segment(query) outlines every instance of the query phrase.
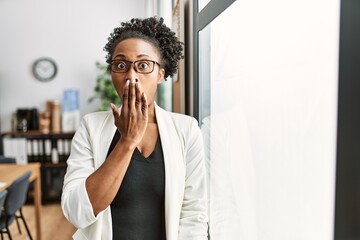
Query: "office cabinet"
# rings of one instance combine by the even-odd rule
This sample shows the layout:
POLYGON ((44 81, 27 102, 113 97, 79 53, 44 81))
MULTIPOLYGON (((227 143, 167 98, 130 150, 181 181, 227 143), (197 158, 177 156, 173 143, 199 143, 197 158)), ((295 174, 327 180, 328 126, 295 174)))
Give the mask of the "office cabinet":
MULTIPOLYGON (((29 131, 25 132, 17 131, 15 132, 10 132, 2 133, 4 151, 5 155, 9 147, 10 149, 12 141, 22 140, 22 146, 16 150, 18 153, 25 152, 26 156, 17 156, 22 159, 16 161, 23 161, 22 157, 28 162, 41 162, 41 173, 42 199, 43 203, 58 201, 60 201, 61 197, 63 181, 67 166, 66 161, 70 153, 71 141, 75 132, 57 133, 43 133, 39 131, 29 131)), ((31 186, 30 188, 28 197, 31 202, 31 186)))

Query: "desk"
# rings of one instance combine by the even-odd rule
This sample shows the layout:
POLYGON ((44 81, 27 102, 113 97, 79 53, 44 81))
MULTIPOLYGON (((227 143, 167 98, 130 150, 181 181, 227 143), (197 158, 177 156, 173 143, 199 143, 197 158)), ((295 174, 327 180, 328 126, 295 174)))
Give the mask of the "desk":
POLYGON ((36 228, 37 240, 41 240, 41 186, 40 163, 30 163, 25 165, 9 164, 0 164, 0 182, 5 182, 6 185, 0 187, 0 191, 5 189, 15 180, 19 177, 23 175, 27 171, 31 171, 31 175, 29 181, 34 183, 34 200, 35 210, 36 228))

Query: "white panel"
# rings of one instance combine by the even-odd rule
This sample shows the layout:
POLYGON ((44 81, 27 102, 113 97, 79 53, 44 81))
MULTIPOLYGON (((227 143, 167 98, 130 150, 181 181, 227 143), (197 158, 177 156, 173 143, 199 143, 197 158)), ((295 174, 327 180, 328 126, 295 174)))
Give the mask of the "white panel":
POLYGON ((333 238, 334 210, 337 95, 339 19, 339 0, 317 0, 289 1, 285 0, 265 1, 242 1, 238 0, 216 19, 210 26, 211 47, 203 52, 210 51, 211 114, 203 120, 203 130, 209 163, 210 191, 210 231, 212 240, 228 239, 271 240, 329 240, 333 238))

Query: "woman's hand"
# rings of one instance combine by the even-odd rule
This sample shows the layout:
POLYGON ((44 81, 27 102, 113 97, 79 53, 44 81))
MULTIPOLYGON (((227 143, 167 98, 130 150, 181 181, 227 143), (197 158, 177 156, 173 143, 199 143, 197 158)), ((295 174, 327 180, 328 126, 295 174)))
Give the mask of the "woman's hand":
POLYGON ((112 111, 115 119, 115 124, 121 135, 121 138, 107 158, 105 162, 94 172, 86 179, 86 188, 93 210, 95 216, 100 212, 107 208, 111 203, 116 195, 125 175, 131 160, 134 149, 139 145, 144 135, 148 122, 148 105, 146 95, 142 92, 140 84, 133 79, 131 82, 127 80, 124 90, 122 100, 122 104, 121 113, 119 110, 114 104, 111 104, 112 111))
POLYGON ((126 81, 122 99, 122 104, 121 113, 119 110, 113 103, 111 106, 115 121, 115 124, 119 131, 121 135, 120 141, 128 143, 135 148, 139 144, 143 137, 148 123, 148 105, 146 95, 141 89, 140 83, 135 81, 135 79, 131 79, 126 81))

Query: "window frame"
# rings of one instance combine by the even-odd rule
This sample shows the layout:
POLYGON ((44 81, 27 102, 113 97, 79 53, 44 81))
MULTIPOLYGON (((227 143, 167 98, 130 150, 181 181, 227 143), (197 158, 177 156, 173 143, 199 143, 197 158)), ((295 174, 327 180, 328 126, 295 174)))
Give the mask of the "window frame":
POLYGON ((193 85, 193 101, 192 105, 193 109, 193 115, 200 123, 201 119, 200 109, 199 107, 201 103, 200 100, 202 98, 201 91, 201 86, 199 71, 199 33, 218 16, 227 9, 230 5, 237 0, 211 0, 199 13, 199 0, 194 0, 193 3, 193 80, 194 78, 193 85))

